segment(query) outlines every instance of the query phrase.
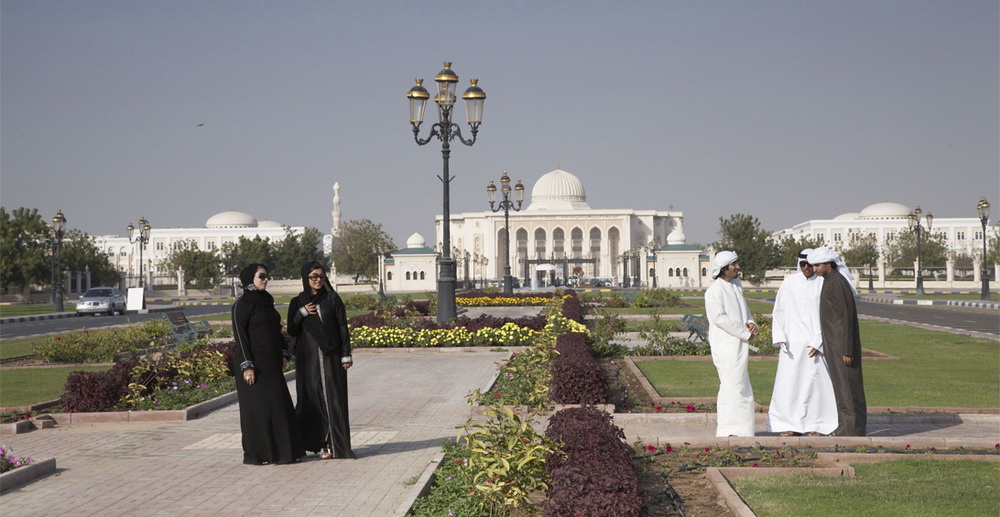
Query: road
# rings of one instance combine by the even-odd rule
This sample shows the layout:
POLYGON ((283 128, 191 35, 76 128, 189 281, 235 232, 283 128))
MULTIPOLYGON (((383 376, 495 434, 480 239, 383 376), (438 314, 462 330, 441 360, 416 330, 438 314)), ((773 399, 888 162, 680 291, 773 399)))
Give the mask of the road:
MULTIPOLYGON (((123 316, 86 316, 12 323, 5 323, 0 326, 0 339, 8 339, 62 332, 83 328, 93 329, 144 321, 151 319, 164 317, 163 312, 151 312, 147 314, 130 313, 123 316)), ((228 312, 230 307, 226 305, 207 305, 203 306, 189 306, 179 307, 189 318, 195 316, 228 312)))
POLYGON ((927 325, 974 332, 980 332, 1000 336, 1000 311, 993 309, 982 309, 939 305, 929 306, 887 304, 859 301, 857 305, 859 314, 909 322, 922 325, 927 325))

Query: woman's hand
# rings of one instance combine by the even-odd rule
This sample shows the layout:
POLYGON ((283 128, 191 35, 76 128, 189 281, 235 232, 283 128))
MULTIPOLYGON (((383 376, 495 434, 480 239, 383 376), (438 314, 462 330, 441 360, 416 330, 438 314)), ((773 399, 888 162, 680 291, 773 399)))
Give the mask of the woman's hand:
POLYGON ((255 371, 253 368, 249 368, 243 371, 243 375, 245 382, 249 385, 253 385, 255 382, 255 371))
POLYGON ((317 305, 311 302, 309 303, 308 303, 304 306, 308 313, 313 315, 317 314, 317 305))

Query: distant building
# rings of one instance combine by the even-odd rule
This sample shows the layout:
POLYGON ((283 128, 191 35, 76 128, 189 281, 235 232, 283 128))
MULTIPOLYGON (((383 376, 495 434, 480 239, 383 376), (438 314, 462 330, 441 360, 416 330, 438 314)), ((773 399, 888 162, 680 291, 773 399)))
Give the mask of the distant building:
MULTIPOLYGON (((910 231, 908 219, 911 209, 903 205, 891 202, 881 202, 869 206, 858 212, 849 212, 830 219, 815 219, 806 221, 775 233, 775 238, 780 239, 787 236, 795 238, 806 237, 816 239, 837 250, 849 249, 856 242, 869 237, 874 239, 879 247, 884 249, 902 234, 910 231)), ((954 218, 934 217, 930 233, 941 237, 953 254, 971 256, 977 263, 981 258, 983 234, 980 218, 976 217, 954 218)), ((928 212, 922 215, 922 224, 926 227, 926 216, 928 212)))
MULTIPOLYGON (((143 272, 146 277, 146 285, 153 285, 152 276, 167 277, 163 283, 176 283, 176 272, 167 270, 166 265, 171 249, 182 242, 189 241, 197 245, 198 249, 205 251, 221 250, 228 244, 237 244, 242 236, 251 239, 258 237, 278 242, 286 236, 286 230, 290 229, 294 234, 303 234, 305 227, 289 227, 275 221, 259 221, 249 214, 236 211, 227 211, 214 215, 208 219, 202 228, 162 228, 153 226, 149 241, 142 249, 143 272)), ((94 237, 97 247, 106 252, 112 265, 127 275, 129 285, 138 285, 140 252, 138 243, 134 244, 130 243, 128 236, 106 235, 94 237)))
MULTIPOLYGON (((627 267, 628 285, 657 285, 663 287, 703 287, 711 281, 702 275, 701 249, 685 244, 682 212, 627 208, 617 209, 594 209, 588 204, 583 183, 574 174, 561 170, 554 170, 540 177, 534 184, 522 210, 509 212, 512 251, 505 248, 504 213, 488 211, 451 214, 451 237, 459 284, 475 278, 500 279, 504 273, 504 256, 510 254, 512 275, 519 278, 524 287, 563 284, 572 277, 580 278, 585 283, 591 279, 599 279, 619 285, 626 283, 623 277, 627 267)), ((436 249, 440 250, 443 239, 442 215, 436 217, 436 249)))

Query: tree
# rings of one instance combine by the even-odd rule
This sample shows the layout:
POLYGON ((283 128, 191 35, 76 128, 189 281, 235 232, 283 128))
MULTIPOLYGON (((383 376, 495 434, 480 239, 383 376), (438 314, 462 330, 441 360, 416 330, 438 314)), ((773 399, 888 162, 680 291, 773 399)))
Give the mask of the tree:
POLYGON ((268 239, 264 239, 258 235, 251 239, 241 236, 238 243, 232 263, 234 267, 234 275, 237 275, 241 269, 249 264, 256 263, 264 264, 270 266, 274 261, 274 256, 271 244, 268 239))
POLYGON ((378 274, 378 253, 396 249, 391 238, 382 228, 382 224, 376 224, 368 219, 347 221, 344 225, 341 237, 334 247, 332 256, 338 272, 353 276, 356 283, 362 278, 375 278, 378 274))
POLYGON ((182 241, 174 244, 167 261, 167 268, 173 271, 180 269, 184 270, 185 285, 189 285, 193 282, 193 287, 197 289, 207 289, 215 286, 220 283, 222 275, 221 269, 222 261, 221 257, 215 252, 200 250, 194 241, 182 241))
POLYGON ((755 283, 763 282, 767 270, 778 266, 780 260, 779 247, 774 245, 770 231, 762 229, 756 217, 743 214, 736 214, 727 219, 720 217, 720 231, 721 239, 712 245, 717 251, 726 250, 733 250, 738 254, 743 276, 748 280, 755 283))
POLYGON ((778 250, 779 254, 777 267, 796 267, 799 259, 798 254, 805 249, 813 249, 822 246, 822 241, 805 236, 801 236, 797 239, 791 236, 783 236, 778 243, 778 250))
MULTIPOLYGON (((902 231, 886 246, 885 256, 889 265, 894 268, 913 268, 917 257, 915 232, 910 231, 902 231)), ((941 237, 931 232, 921 231, 921 259, 922 267, 942 267, 946 264, 948 253, 947 245, 941 237)))
POLYGON ((273 262, 270 274, 278 278, 299 278, 301 274, 301 269, 306 262, 316 261, 322 264, 326 262, 322 249, 322 235, 317 228, 306 228, 302 234, 296 234, 290 229, 286 229, 285 238, 276 243, 272 244, 273 256, 273 262))
POLYGON ((62 259, 63 269, 71 271, 82 271, 89 270, 91 274, 91 283, 98 286, 109 285, 117 285, 120 278, 118 272, 110 262, 105 252, 98 248, 94 240, 87 234, 78 230, 74 229, 66 232, 63 244, 62 259))
POLYGON ((871 236, 866 237, 855 240, 850 247, 841 251, 840 255, 849 268, 861 269, 871 267, 877 267, 880 254, 875 238, 871 236))
POLYGON ((50 234, 50 228, 38 213, 36 209, 18 208, 9 213, 0 205, 0 288, 23 291, 33 284, 43 284, 48 285, 51 281, 51 267, 45 252, 46 242, 50 234))

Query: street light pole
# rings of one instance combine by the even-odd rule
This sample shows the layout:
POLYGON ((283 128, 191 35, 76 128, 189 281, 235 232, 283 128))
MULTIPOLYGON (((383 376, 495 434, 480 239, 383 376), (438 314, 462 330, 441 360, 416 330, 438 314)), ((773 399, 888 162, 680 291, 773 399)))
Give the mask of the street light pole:
POLYGON ((64 311, 62 288, 61 253, 63 238, 67 220, 60 209, 52 219, 53 227, 53 234, 56 253, 56 267, 53 284, 54 312, 60 313, 64 311))
POLYGON ((991 300, 989 284, 989 272, 987 260, 987 237, 986 230, 989 220, 989 210, 990 206, 985 197, 982 197, 977 206, 978 213, 981 221, 983 232, 983 252, 981 278, 981 300, 991 300))
POLYGON ((486 189, 491 210, 495 213, 503 209, 504 216, 505 242, 504 265, 504 286, 503 291, 505 295, 513 295, 513 285, 510 262, 510 239, 509 210, 520 211, 524 196, 524 187, 519 179, 513 189, 515 200, 511 201, 511 193, 510 178, 505 170, 500 178, 501 186, 500 190, 502 198, 497 204, 496 197, 497 188, 491 179, 486 189))
MULTIPOLYGON (((924 295, 925 293, 923 286, 922 269, 921 242, 921 235, 923 231, 920 219, 922 211, 918 205, 908 216, 908 224, 915 233, 916 241, 917 262, 916 267, 916 295, 924 295)), ((926 230, 930 231, 932 227, 933 215, 929 212, 925 218, 927 225, 926 230)))
POLYGON ((410 120, 415 140, 418 145, 425 145, 435 138, 442 142, 443 169, 440 178, 443 185, 443 242, 441 248, 440 269, 438 288, 437 320, 441 322, 454 319, 457 314, 455 295, 456 274, 454 261, 451 257, 450 224, 450 182, 452 178, 449 173, 450 141, 456 138, 467 146, 473 146, 482 118, 482 110, 486 95, 477 85, 478 79, 471 79, 471 85, 462 96, 465 102, 467 119, 472 135, 471 140, 466 140, 461 134, 460 127, 452 121, 452 111, 456 98, 455 87, 459 77, 451 70, 451 62, 444 62, 445 68, 435 76, 438 92, 434 99, 438 106, 439 122, 433 125, 429 135, 424 139, 419 138, 419 130, 422 123, 427 102, 430 97, 429 93, 422 85, 423 79, 416 79, 416 84, 407 93, 410 105, 410 120))

